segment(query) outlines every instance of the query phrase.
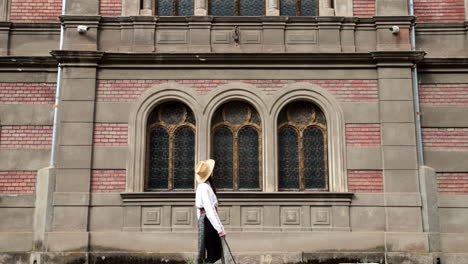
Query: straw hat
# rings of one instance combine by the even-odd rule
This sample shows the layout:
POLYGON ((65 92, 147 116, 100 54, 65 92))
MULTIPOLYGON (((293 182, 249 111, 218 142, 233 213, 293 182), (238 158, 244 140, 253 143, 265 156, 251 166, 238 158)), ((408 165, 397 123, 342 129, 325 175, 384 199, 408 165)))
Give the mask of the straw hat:
POLYGON ((205 182, 211 175, 213 171, 215 163, 215 162, 213 159, 209 159, 204 161, 199 161, 195 167, 195 171, 197 182, 202 183, 200 182, 205 182))

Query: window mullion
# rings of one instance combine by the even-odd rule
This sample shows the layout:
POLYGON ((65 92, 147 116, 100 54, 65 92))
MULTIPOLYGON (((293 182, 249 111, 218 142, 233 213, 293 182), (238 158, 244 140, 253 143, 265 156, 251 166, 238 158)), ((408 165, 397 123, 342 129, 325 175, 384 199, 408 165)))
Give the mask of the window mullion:
POLYGON ((239 16, 240 14, 240 4, 239 2, 241 1, 237 0, 231 0, 234 1, 234 14, 235 16, 239 16))
POLYGON ((168 189, 173 191, 174 187, 174 164, 175 144, 175 133, 176 129, 173 127, 170 131, 169 139, 169 143, 168 172, 168 189))
POLYGON ((173 5, 173 11, 172 9, 173 16, 177 16, 178 14, 178 0, 172 0, 173 4, 172 7, 173 5))
POLYGON ((301 12, 302 14, 301 9, 302 5, 301 4, 301 0, 296 0, 296 16, 301 16, 301 12))
POLYGON ((233 129, 233 189, 238 191, 239 187, 239 136, 238 138, 239 129, 233 129))
POLYGON ((302 191, 305 189, 304 182, 304 147, 303 143, 304 135, 304 129, 300 129, 299 131, 298 140, 298 150, 299 170, 299 190, 302 191))

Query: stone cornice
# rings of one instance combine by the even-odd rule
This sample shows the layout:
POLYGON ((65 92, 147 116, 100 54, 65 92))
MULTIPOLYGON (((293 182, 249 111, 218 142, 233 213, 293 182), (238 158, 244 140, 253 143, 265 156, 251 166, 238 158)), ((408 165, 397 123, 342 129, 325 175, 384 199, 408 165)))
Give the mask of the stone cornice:
POLYGON ((11 67, 18 68, 28 67, 35 68, 52 68, 57 67, 57 60, 50 56, 0 56, 0 67, 5 68, 11 67))
POLYGON ((103 56, 104 52, 94 51, 78 51, 60 50, 56 50, 49 53, 60 63, 64 65, 70 64, 74 64, 91 65, 89 66, 97 65, 101 60, 103 56))
POLYGON ((411 63, 416 64, 423 60, 426 53, 423 51, 374 51, 376 52, 371 52, 374 61, 375 60, 378 64, 387 63, 391 64, 394 63, 411 63))
POLYGON ((421 70, 432 69, 457 69, 455 68, 468 70, 468 58, 466 57, 464 58, 426 58, 423 60, 418 64, 418 68, 421 70))
MULTIPOLYGON (((218 195, 220 199, 223 203, 236 202, 242 202, 263 203, 282 203, 294 202, 341 203, 350 204, 355 193, 312 192, 219 192, 218 195)), ((138 192, 136 193, 121 193, 121 198, 125 204, 134 204, 167 202, 184 202, 193 203, 195 199, 195 192, 138 192)))

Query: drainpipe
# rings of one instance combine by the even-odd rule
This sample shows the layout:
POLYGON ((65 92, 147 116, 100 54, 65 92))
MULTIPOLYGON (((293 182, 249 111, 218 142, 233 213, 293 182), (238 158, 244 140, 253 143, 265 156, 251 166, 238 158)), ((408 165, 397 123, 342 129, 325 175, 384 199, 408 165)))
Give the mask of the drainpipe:
MULTIPOLYGON (((59 106, 60 96, 62 73, 62 66, 59 62, 58 68, 56 93, 55 97, 54 112, 53 129, 52 142, 50 162, 50 166, 55 167, 56 158, 57 140, 58 122, 59 106)), ((63 50, 64 42, 64 24, 62 21, 61 26, 60 35, 59 50, 63 50)), ((62 8, 61 15, 66 15, 66 8, 67 0, 62 0, 62 8)))
MULTIPOLYGON (((419 98, 419 87, 418 80, 417 65, 412 66, 412 75, 413 91, 415 108, 416 116, 415 114, 416 124, 416 134, 418 162, 419 166, 424 166, 423 146, 422 142, 421 121, 421 114, 419 98)), ((410 35, 411 47, 414 52, 416 49, 416 44, 415 27, 414 22, 410 28, 410 35)), ((410 16, 414 16, 414 0, 409 0, 409 10, 410 16)))

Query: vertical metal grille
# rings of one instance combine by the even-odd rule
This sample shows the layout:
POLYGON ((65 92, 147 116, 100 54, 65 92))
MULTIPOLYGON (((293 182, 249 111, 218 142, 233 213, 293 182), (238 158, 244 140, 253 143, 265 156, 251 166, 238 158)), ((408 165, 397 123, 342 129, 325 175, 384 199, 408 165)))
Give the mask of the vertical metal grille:
POLYGON ((194 168, 193 164, 195 163, 194 156, 195 148, 195 135, 191 128, 187 126, 181 126, 175 133, 175 153, 174 157, 175 161, 174 168, 174 189, 194 189, 194 168))
POLYGON ((240 0, 239 3, 239 15, 242 16, 263 16, 264 12, 264 0, 240 0))
POLYGON ((178 1, 177 10, 177 15, 180 16, 191 16, 193 13, 193 0, 180 0, 178 1))
POLYGON ((301 0, 301 16, 316 16, 316 4, 315 0, 301 0))
POLYGON ((234 16, 235 14, 235 9, 234 0, 210 0, 209 11, 210 15, 217 16, 234 16))
POLYGON ((213 178, 216 183, 216 186, 221 189, 233 189, 233 137, 232 133, 230 129, 226 127, 220 127, 215 130, 213 142, 213 157, 216 163, 213 173, 213 178))
POLYGON ((278 136, 279 190, 319 190, 323 191, 328 189, 327 166, 327 143, 326 121, 323 112, 313 104, 308 102, 299 101, 288 104, 280 113, 278 119, 278 136))
POLYGON ((238 136, 239 140, 239 189, 254 189, 259 187, 259 151, 258 153, 259 145, 259 136, 257 132, 253 127, 248 126, 241 129, 238 136))
POLYGON ((146 190, 193 190, 194 186, 195 139, 195 120, 192 111, 181 103, 169 102, 156 107, 148 118, 148 130, 147 167, 146 190))
POLYGON ((164 189, 168 188, 168 175, 169 177, 168 169, 169 147, 169 135, 163 127, 157 127, 153 129, 150 135, 149 166, 149 180, 148 187, 154 189, 164 189))
POLYGON ((158 12, 157 12, 159 16, 173 16, 173 0, 157 0, 158 2, 157 1, 158 12))
POLYGON ((323 133, 320 128, 311 126, 307 128, 304 132, 303 138, 304 142, 304 184, 306 189, 323 189, 327 187, 326 184, 324 174, 325 176, 325 165, 324 140, 323 133))
POLYGON ((299 188, 299 168, 298 145, 299 139, 296 131, 293 127, 289 126, 285 126, 279 130, 279 142, 278 146, 279 150, 279 189, 295 189, 299 188))
POLYGON ((256 110, 249 105, 243 102, 230 102, 221 106, 216 112, 212 119, 212 132, 213 138, 212 142, 213 154, 216 164, 213 177, 218 188, 222 189, 237 190, 241 189, 246 190, 259 190, 261 185, 261 176, 262 172, 261 157, 261 120, 256 110))
POLYGON ((297 8, 297 0, 281 0, 280 3, 280 15, 283 16, 296 16, 297 8))

